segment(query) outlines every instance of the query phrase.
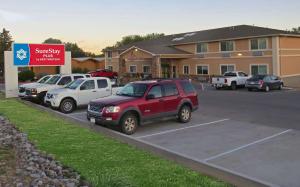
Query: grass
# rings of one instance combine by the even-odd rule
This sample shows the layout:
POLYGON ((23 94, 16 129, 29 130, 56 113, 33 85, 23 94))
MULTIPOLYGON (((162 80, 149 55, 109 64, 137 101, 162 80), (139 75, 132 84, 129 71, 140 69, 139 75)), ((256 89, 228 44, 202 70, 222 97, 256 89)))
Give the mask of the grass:
POLYGON ((0 99, 0 114, 4 115, 22 131, 28 134, 29 139, 41 150, 53 155, 65 165, 69 166, 78 171, 81 175, 95 186, 115 187, 120 186, 170 186, 174 187, 179 186, 211 186, 215 187, 220 186, 230 186, 230 185, 212 178, 205 176, 172 162, 153 155, 117 141, 106 137, 87 129, 78 126, 59 118, 55 117, 48 113, 30 107, 14 99, 4 99, 2 95, 0 99))

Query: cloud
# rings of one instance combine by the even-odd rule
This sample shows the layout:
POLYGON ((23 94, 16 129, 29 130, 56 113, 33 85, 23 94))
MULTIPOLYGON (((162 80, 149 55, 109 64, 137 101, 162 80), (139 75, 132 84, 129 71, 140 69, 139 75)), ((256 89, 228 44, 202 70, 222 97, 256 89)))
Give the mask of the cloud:
POLYGON ((8 11, 0 9, 0 18, 1 18, 8 22, 18 22, 23 21, 28 19, 28 17, 26 15, 10 11, 8 11))

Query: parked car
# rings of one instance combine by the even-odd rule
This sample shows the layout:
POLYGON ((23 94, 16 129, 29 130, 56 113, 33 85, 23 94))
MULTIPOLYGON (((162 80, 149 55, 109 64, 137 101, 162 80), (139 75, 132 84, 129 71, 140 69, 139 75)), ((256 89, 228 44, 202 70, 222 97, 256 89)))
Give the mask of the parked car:
POLYGON ((277 89, 280 90, 282 89, 284 84, 282 80, 277 76, 271 75, 254 75, 254 76, 247 80, 246 83, 246 88, 248 88, 248 91, 257 90, 263 90, 267 92, 273 89, 277 89))
POLYGON ((121 87, 112 87, 110 79, 103 77, 96 77, 94 78, 84 78, 75 80, 64 88, 54 89, 47 92, 45 99, 45 103, 55 109, 59 109, 62 113, 70 113, 79 106, 84 106, 88 105, 90 101, 95 99, 100 98, 106 97, 116 93, 121 87))
POLYGON ((118 75, 118 73, 116 72, 114 72, 108 69, 102 69, 98 70, 92 72, 88 72, 90 73, 92 77, 106 77, 112 79, 117 79, 118 75))
POLYGON ((88 106, 87 115, 87 119, 94 123, 105 125, 116 125, 120 127, 123 133, 129 135, 134 133, 139 125, 144 121, 156 118, 160 118, 168 116, 177 116, 178 120, 183 123, 190 121, 191 117, 191 112, 198 108, 198 100, 197 93, 192 84, 187 80, 159 80, 155 81, 139 81, 130 83, 124 86, 116 95, 91 101, 88 106))
POLYGON ((223 76, 215 77, 212 78, 212 84, 216 89, 225 88, 230 88, 233 90, 234 90, 238 87, 242 87, 245 86, 246 80, 250 78, 247 74, 241 71, 231 71, 229 72, 225 72, 223 76))
POLYGON ((30 89, 31 87, 35 87, 36 85, 45 83, 54 75, 48 75, 44 76, 37 81, 36 82, 23 84, 19 86, 19 91, 18 95, 20 98, 24 98, 26 95, 25 90, 27 89, 25 88, 30 89))
POLYGON ((31 100, 39 103, 43 103, 45 95, 46 95, 47 91, 51 90, 52 89, 61 88, 68 84, 74 80, 81 78, 84 78, 90 75, 80 74, 73 74, 67 75, 55 74, 57 75, 53 75, 47 82, 43 83, 39 83, 35 85, 25 89, 25 97, 31 100))

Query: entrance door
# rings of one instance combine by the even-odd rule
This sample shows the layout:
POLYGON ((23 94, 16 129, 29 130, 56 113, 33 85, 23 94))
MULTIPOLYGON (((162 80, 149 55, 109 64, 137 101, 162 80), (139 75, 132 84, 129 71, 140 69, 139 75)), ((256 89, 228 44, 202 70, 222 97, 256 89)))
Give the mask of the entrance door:
POLYGON ((172 78, 176 78, 177 77, 176 72, 176 66, 172 66, 172 78))
POLYGON ((170 78, 170 65, 168 64, 161 64, 162 78, 170 78))

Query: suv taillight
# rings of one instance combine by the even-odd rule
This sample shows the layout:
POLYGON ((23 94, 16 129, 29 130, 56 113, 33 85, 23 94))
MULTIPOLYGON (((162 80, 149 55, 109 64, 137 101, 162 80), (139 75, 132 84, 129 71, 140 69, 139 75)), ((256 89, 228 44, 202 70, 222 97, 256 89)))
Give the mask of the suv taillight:
POLYGON ((264 83, 264 81, 263 80, 259 80, 259 84, 261 88, 262 87, 264 83))

